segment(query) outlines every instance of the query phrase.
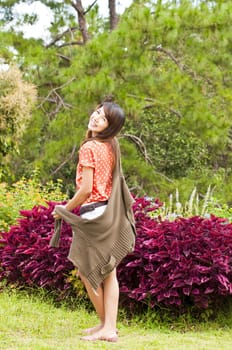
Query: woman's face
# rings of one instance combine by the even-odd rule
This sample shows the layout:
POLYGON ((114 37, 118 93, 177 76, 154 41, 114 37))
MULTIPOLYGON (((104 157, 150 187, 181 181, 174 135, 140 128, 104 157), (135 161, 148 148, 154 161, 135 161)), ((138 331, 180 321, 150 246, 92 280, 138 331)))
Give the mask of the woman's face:
POLYGON ((103 106, 94 111, 90 117, 89 123, 88 125, 88 129, 92 131, 92 136, 95 136, 99 133, 105 130, 109 125, 109 123, 105 115, 103 106))

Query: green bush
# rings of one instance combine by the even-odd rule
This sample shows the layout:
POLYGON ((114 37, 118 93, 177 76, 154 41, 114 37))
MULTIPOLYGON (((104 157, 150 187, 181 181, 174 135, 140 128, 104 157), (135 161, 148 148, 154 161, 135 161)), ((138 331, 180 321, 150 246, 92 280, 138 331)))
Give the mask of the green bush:
POLYGON ((66 195, 62 193, 62 181, 58 179, 56 183, 51 181, 43 185, 39 182, 36 172, 35 172, 30 179, 23 178, 12 185, 11 186, 5 183, 0 183, 0 231, 7 231, 11 225, 15 224, 20 216, 20 210, 25 209, 30 209, 36 205, 46 205, 46 201, 61 201, 67 199, 66 195))

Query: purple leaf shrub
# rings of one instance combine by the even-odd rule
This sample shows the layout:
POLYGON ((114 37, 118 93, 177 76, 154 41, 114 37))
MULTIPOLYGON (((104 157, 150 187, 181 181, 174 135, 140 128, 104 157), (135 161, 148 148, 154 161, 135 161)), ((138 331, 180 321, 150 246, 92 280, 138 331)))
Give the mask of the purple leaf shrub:
MULTIPOLYGON (((136 221, 137 234, 135 250, 122 261, 118 268, 118 276, 120 285, 121 295, 133 305, 147 304, 150 308, 158 304, 168 306, 181 307, 187 303, 191 303, 201 308, 205 308, 218 297, 232 295, 232 224, 227 223, 226 220, 212 216, 208 219, 200 217, 179 218, 172 222, 155 219, 151 214, 162 204, 157 200, 152 204, 147 198, 136 198, 133 208, 136 221)), ((18 225, 12 226, 9 232, 2 232, 0 239, 0 280, 6 279, 9 283, 33 285, 64 292, 72 289, 71 282, 68 281, 67 276, 73 269, 73 265, 67 258, 72 236, 70 225, 63 223, 59 249, 49 247, 49 242, 54 230, 54 221, 51 214, 56 203, 49 202, 48 207, 37 206, 30 210, 20 211, 23 218, 19 219, 18 225)))
POLYGON ((49 247, 49 242, 54 230, 54 220, 51 214, 54 208, 57 203, 49 202, 48 207, 40 206, 36 206, 31 210, 23 210, 19 213, 24 217, 18 220, 18 225, 12 226, 9 232, 2 232, 0 242, 0 280, 5 279, 11 283, 33 285, 54 289, 65 290, 68 286, 66 280, 66 275, 73 267, 72 263, 68 261, 67 256, 71 240, 71 227, 63 222, 62 229, 62 237, 59 249, 49 247))
POLYGON ((189 302, 200 308, 207 308, 210 302, 214 302, 222 296, 232 295, 232 224, 227 223, 224 219, 213 216, 209 219, 200 217, 178 218, 174 222, 154 220, 148 214, 146 208, 149 204, 140 200, 140 207, 136 201, 134 209, 137 231, 137 235, 135 251, 124 259, 119 266, 118 273, 122 294, 136 302, 144 303, 152 307, 158 304, 160 305, 180 307, 189 302))

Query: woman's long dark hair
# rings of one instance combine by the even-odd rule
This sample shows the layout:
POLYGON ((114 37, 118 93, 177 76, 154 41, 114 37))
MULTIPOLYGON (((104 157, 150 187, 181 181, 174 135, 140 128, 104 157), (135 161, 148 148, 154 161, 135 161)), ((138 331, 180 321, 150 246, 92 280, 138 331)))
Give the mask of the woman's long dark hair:
POLYGON ((107 119, 109 124, 107 128, 101 132, 96 135, 98 136, 93 137, 92 135, 92 131, 90 130, 87 131, 86 136, 82 144, 86 143, 88 141, 93 140, 97 140, 103 142, 109 142, 111 145, 114 156, 114 163, 115 165, 116 157, 116 142, 115 137, 120 131, 124 124, 125 120, 125 115, 123 110, 118 104, 111 102, 103 102, 102 104, 98 105, 96 109, 103 107, 105 116, 107 119))

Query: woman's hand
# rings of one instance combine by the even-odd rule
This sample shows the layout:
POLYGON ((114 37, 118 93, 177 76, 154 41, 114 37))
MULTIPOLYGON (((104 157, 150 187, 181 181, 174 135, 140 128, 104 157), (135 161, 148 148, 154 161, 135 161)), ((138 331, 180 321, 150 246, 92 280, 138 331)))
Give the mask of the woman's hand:
MULTIPOLYGON (((62 218, 56 213, 56 205, 52 213, 52 215, 55 220, 58 220, 62 218)), ((62 205, 62 207, 66 209, 66 205, 62 205)), ((61 207, 61 205, 58 206, 61 207)))
POLYGON ((52 214, 52 215, 54 219, 55 220, 59 220, 61 217, 53 211, 52 214))

